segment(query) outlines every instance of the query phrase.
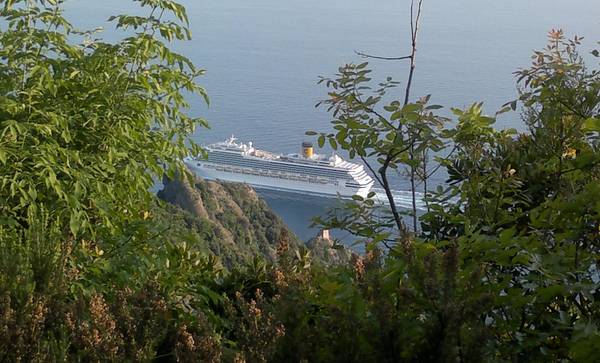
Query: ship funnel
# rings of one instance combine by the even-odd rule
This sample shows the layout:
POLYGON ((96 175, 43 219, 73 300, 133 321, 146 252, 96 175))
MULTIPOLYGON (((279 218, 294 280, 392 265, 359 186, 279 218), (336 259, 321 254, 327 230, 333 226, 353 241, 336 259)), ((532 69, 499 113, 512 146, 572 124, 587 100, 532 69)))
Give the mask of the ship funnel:
POLYGON ((303 142, 302 145, 302 155, 306 158, 312 158, 313 154, 313 144, 309 142, 303 142))

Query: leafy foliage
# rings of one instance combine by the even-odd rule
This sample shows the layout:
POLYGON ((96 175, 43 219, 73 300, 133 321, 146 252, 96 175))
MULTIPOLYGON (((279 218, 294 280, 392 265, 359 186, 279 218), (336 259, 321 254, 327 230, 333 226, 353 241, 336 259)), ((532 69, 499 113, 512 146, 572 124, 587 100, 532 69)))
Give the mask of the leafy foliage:
MULTIPOLYGON (((600 102, 600 78, 597 70, 589 70, 577 52, 581 37, 567 42, 561 31, 551 31, 547 48, 534 54, 532 67, 517 72, 521 88, 519 99, 506 105, 505 112, 521 103, 523 119, 530 132, 519 134, 514 130, 496 130, 493 126, 496 118, 483 115, 482 104, 475 104, 464 110, 452 109, 457 121, 454 127, 445 129, 436 134, 448 140, 452 150, 438 160, 447 171, 447 185, 430 192, 428 211, 421 219, 421 232, 410 235, 410 245, 404 241, 389 248, 388 259, 382 269, 386 276, 401 276, 394 293, 398 296, 407 289, 420 306, 406 309, 396 305, 398 315, 420 311, 434 320, 424 320, 417 327, 430 339, 434 333, 438 348, 429 359, 470 360, 563 360, 590 361, 594 359, 591 347, 598 342, 598 265, 599 245, 598 142, 597 120, 600 102), (436 265, 441 257, 441 271, 436 265)), ((349 219, 332 215, 321 223, 350 230, 374 243, 382 241, 378 227, 382 226, 369 200, 358 200, 350 204, 349 219)), ((380 117, 349 134, 365 136, 367 143, 355 138, 343 144, 354 155, 377 155, 380 163, 395 155, 395 148, 377 149, 384 144, 378 140, 387 133, 385 118, 380 117)), ((334 123, 345 139, 346 128, 337 127, 340 122, 346 126, 353 122, 357 110, 370 110, 381 100, 377 98, 363 100, 352 92, 339 98, 335 90, 332 96, 334 123)), ((334 89, 347 89, 344 82, 353 82, 354 73, 342 74, 341 82, 328 84, 334 89)), ((437 152, 442 145, 425 143, 418 139, 409 139, 409 143, 437 152)), ((411 119, 403 116, 397 128, 411 128, 411 119)), ((339 133, 322 137, 336 137, 339 133)), ((408 357, 416 357, 414 350, 408 357)))
MULTIPOLYGON (((323 146, 327 139, 333 149, 341 148, 347 150, 350 158, 358 157, 363 161, 379 184, 386 191, 391 212, 389 218, 384 215, 380 222, 375 223, 371 213, 376 205, 373 199, 374 193, 370 194, 365 202, 360 196, 354 197, 367 208, 349 208, 350 212, 343 221, 335 219, 334 227, 345 227, 359 236, 370 237, 377 233, 376 242, 389 240, 389 226, 393 224, 401 239, 406 240, 408 231, 393 200, 389 178, 389 171, 404 167, 413 170, 426 163, 426 151, 439 152, 444 145, 440 132, 446 120, 432 112, 442 107, 438 105, 429 105, 430 96, 423 97, 417 103, 402 103, 397 99, 384 106, 378 105, 383 101, 387 91, 396 87, 397 83, 390 78, 379 84, 377 89, 373 90, 369 84, 371 80, 368 76, 371 71, 367 68, 367 62, 358 65, 350 64, 340 68, 335 79, 323 78, 319 83, 325 83, 331 90, 329 97, 318 105, 327 105, 328 111, 332 112, 334 133, 320 133, 318 137, 319 146, 323 146), (370 225, 346 223, 350 220, 360 221, 367 219, 370 225), (415 159, 415 155, 423 155, 422 160, 415 159)), ((317 135, 315 131, 308 131, 308 135, 317 135)), ((398 237, 393 235, 392 240, 398 237)))
POLYGON ((189 39, 185 9, 171 0, 140 0, 147 17, 121 15, 110 18, 127 35, 114 45, 95 38, 95 32, 76 31, 62 16, 61 0, 3 0, 0 41, 0 337, 1 361, 319 361, 362 362, 435 361, 595 361, 599 342, 600 162, 600 72, 587 68, 577 50, 581 39, 566 40, 560 31, 552 31, 548 48, 535 53, 531 68, 519 70, 520 98, 507 104, 503 113, 520 105, 529 133, 494 129, 495 118, 483 115, 482 104, 452 111, 456 122, 450 128, 426 96, 413 104, 394 100, 382 105, 396 85, 390 78, 371 90, 367 64, 345 65, 333 79, 322 79, 331 91, 323 103, 332 112, 334 133, 316 133, 320 145, 327 143, 363 160, 383 187, 390 190, 389 171, 404 168, 422 181, 429 208, 412 231, 405 227, 401 210, 377 206, 372 195, 352 201, 320 222, 362 236, 368 243, 364 256, 353 255, 350 263, 327 267, 315 260, 307 249, 298 248, 255 195, 243 201, 244 188, 199 186, 205 215, 219 219, 222 228, 157 203, 148 191, 155 177, 185 175, 180 158, 199 149, 186 138, 202 120, 187 116, 185 94, 207 95, 194 81, 202 72, 187 59, 170 51, 162 41, 189 39), (277 249, 256 248, 256 257, 239 264, 235 250, 218 253, 238 262, 225 271, 214 252, 226 233, 238 243, 264 245, 264 240, 279 240, 277 249), (427 180, 436 169, 445 167, 449 180, 435 191, 428 189, 427 180), (223 210, 234 205, 213 195, 224 190, 240 199, 239 211, 223 210), (240 209, 268 222, 252 226, 240 209))
POLYGON ((191 349, 199 356, 212 356, 218 349, 218 335, 213 328, 222 323, 209 307, 220 304, 222 297, 212 290, 221 273, 217 263, 183 237, 165 240, 163 226, 152 219, 153 197, 149 190, 157 176, 186 173, 180 158, 200 150, 187 139, 196 126, 206 123, 186 114, 187 101, 183 94, 207 96, 195 79, 204 73, 184 57, 170 51, 162 40, 188 39, 187 17, 182 6, 171 0, 146 0, 138 2, 148 13, 147 17, 119 16, 111 18, 118 28, 126 29, 125 37, 114 45, 98 39, 95 31, 77 31, 62 15, 64 2, 59 0, 16 0, 1 2, 2 29, 0 33, 0 243, 2 250, 0 287, 2 324, 0 346, 15 348, 0 352, 0 360, 50 361, 61 360, 148 360, 162 354, 177 356, 191 349), (199 333, 209 340, 202 349, 179 342, 199 333))
POLYGON ((203 73, 184 57, 170 51, 156 34, 167 40, 190 38, 187 29, 178 23, 161 21, 169 14, 186 23, 187 19, 184 9, 173 1, 141 1, 140 5, 150 13, 147 17, 120 16, 111 18, 118 28, 131 30, 130 35, 114 45, 94 38, 95 32, 77 32, 62 16, 62 1, 4 1, 2 13, 5 28, 0 34, 1 81, 0 86, 1 123, 0 144, 1 183, 0 208, 4 225, 24 224, 28 215, 35 216, 43 210, 52 211, 55 218, 67 224, 72 234, 99 233, 98 225, 111 230, 139 217, 131 214, 149 200, 148 190, 154 182, 152 176, 162 177, 164 168, 170 174, 184 171, 180 159, 188 154, 187 137, 202 120, 192 118, 182 111, 187 105, 182 90, 206 96, 205 91, 194 82, 203 73), (81 43, 73 44, 70 40, 78 36, 83 38, 81 43))

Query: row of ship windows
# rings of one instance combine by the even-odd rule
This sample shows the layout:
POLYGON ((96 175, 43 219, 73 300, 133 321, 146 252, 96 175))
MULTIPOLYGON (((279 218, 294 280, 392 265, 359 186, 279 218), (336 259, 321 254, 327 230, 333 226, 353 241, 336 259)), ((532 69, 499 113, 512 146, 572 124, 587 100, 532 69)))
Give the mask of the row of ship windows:
MULTIPOLYGON (((258 171, 254 169, 234 168, 226 166, 217 166, 208 164, 204 164, 204 167, 214 169, 218 171, 232 172, 250 175, 265 176, 269 177, 282 179, 287 180, 293 180, 307 182, 313 184, 333 184, 339 187, 339 182, 334 180, 321 179, 306 177, 299 177, 295 175, 275 174, 262 170, 258 171)), ((346 187, 359 189, 363 186, 356 183, 349 182, 345 182, 346 187)), ((202 166, 202 164, 198 164, 198 166, 202 166)))
MULTIPOLYGON (((275 174, 268 171, 252 169, 237 168, 233 167, 223 166, 217 166, 209 164, 204 164, 204 168, 211 168, 219 171, 232 172, 250 175, 265 176, 269 177, 282 179, 287 180, 294 180, 307 182, 313 184, 333 184, 338 186, 340 182, 333 180, 312 178, 308 177, 299 177, 295 175, 275 174)), ((359 189, 362 185, 355 183, 349 182, 345 182, 346 187, 359 189)), ((202 166, 202 164, 198 164, 198 166, 202 166)))
POLYGON ((303 168, 291 165, 281 164, 277 163, 257 162, 246 160, 230 160, 210 157, 209 162, 247 167, 264 168, 281 171, 292 172, 303 174, 309 174, 317 176, 326 176, 335 178, 350 179, 352 178, 346 173, 342 171, 332 171, 324 169, 303 168))
MULTIPOLYGON (((287 172, 315 175, 316 176, 324 176, 332 178, 339 178, 347 180, 353 180, 346 172, 337 170, 317 169, 306 167, 286 164, 282 164, 275 162, 269 162, 258 160, 253 160, 241 157, 239 154, 231 154, 223 155, 226 153, 211 153, 210 161, 222 164, 236 165, 242 167, 265 168, 287 172)), ((355 178, 361 181, 365 181, 369 179, 368 174, 362 169, 358 174, 354 174, 355 178)))
MULTIPOLYGON (((208 164, 204 164, 203 167, 208 168, 214 169, 218 171, 232 172, 250 175, 264 176, 281 179, 288 180, 304 181, 313 184, 332 184, 339 185, 339 182, 326 179, 321 179, 306 177, 299 177, 295 175, 275 174, 267 172, 261 170, 251 169, 238 168, 225 166, 217 166, 208 164)), ((198 164, 198 166, 202 166, 202 164, 198 164)))
MULTIPOLYGON (((303 170, 310 170, 315 168, 311 165, 305 165, 297 164, 295 165, 285 164, 275 161, 264 161, 259 159, 255 160, 248 158, 244 158, 241 154, 237 153, 231 153, 217 152, 213 151, 209 153, 209 160, 217 160, 222 161, 222 160, 230 162, 237 159, 245 163, 256 162, 267 164, 291 166, 297 167, 303 170)), ((323 168, 324 165, 318 165, 320 168, 317 170, 335 172, 344 174, 347 172, 340 170, 330 170, 327 168, 323 168)))
MULTIPOLYGON (((300 173, 307 174, 321 175, 326 174, 341 178, 351 179, 347 177, 348 172, 341 170, 333 170, 326 168, 320 168, 316 169, 313 167, 301 165, 295 165, 285 164, 274 161, 253 160, 249 158, 245 158, 238 153, 213 152, 209 154, 209 159, 215 162, 233 164, 237 161, 239 161, 238 165, 247 166, 260 167, 267 164, 269 168, 285 169, 291 171, 290 167, 296 169, 300 169, 300 173)), ((369 177, 364 168, 357 169, 352 169, 348 171, 357 179, 365 179, 369 177)))

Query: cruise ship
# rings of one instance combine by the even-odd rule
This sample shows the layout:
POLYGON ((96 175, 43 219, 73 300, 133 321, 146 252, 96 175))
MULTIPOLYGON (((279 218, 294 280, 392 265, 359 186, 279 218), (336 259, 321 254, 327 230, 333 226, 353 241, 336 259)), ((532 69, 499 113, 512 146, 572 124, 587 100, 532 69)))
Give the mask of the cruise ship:
POLYGON ((366 197, 372 188, 374 181, 366 172, 363 165, 346 161, 337 155, 327 156, 315 154, 311 143, 303 142, 301 153, 284 155, 272 153, 254 148, 252 142, 245 143, 237 142, 233 136, 227 140, 203 147, 208 155, 207 159, 196 157, 185 157, 184 162, 194 173, 206 179, 246 183, 259 188, 282 190, 312 194, 331 195, 338 195, 342 197, 351 197, 355 195, 366 197))

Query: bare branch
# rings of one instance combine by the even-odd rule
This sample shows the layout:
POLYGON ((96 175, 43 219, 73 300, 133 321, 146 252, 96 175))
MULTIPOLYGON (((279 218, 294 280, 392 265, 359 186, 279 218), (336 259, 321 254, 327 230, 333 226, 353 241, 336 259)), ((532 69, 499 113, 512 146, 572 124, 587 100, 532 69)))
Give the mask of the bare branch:
POLYGON ((411 32, 412 44, 414 48, 415 43, 414 40, 415 40, 414 36, 415 36, 414 15, 414 0, 411 0, 410 13, 410 20, 411 32))
POLYGON ((410 145, 393 153, 388 154, 387 158, 384 162, 382 167, 379 172, 384 190, 390 204, 391 211, 399 231, 405 243, 407 242, 408 232, 397 209, 396 203, 395 203, 387 177, 387 170, 392 160, 402 153, 412 148, 414 143, 417 136, 411 140, 410 145))
POLYGON ((379 184, 379 185, 383 186, 383 184, 381 180, 378 176, 374 169, 372 167, 368 162, 363 156, 360 156, 360 157, 363 162, 371 172, 376 179, 379 184))
MULTIPOLYGON (((417 38, 423 0, 419 0, 416 18, 416 20, 414 14, 414 4, 415 0, 411 0, 410 15, 411 19, 410 23, 411 27, 411 58, 409 74, 406 86, 405 93, 404 105, 408 105, 410 98, 410 92, 416 64, 417 38)), ((411 193, 412 197, 412 206, 413 228, 415 233, 417 232, 418 220, 416 212, 416 201, 415 178, 415 167, 411 165, 410 170, 411 193)), ((410 161, 414 160, 414 148, 412 146, 410 152, 410 161)))
MULTIPOLYGON (((429 178, 430 177, 438 171, 443 165, 440 163, 438 163, 438 164, 431 172, 426 175, 425 174, 425 178, 429 178)), ((451 151, 447 156, 442 159, 444 160, 449 160, 451 155, 459 148, 455 145, 451 151)))
POLYGON ((411 47, 411 62, 409 74, 407 83, 405 93, 404 105, 408 104, 410 97, 410 93, 414 72, 416 65, 417 39, 418 32, 421 15, 422 4, 423 0, 419 0, 417 9, 416 20, 414 14, 414 0, 412 0, 411 3, 411 47))
POLYGON ((417 38, 419 27, 421 15, 422 5, 423 0, 419 0, 418 8, 417 12, 417 16, 416 18, 414 31, 412 35, 413 35, 413 46, 417 47, 416 46, 417 38))
POLYGON ((398 60, 411 59, 412 57, 411 55, 399 57, 386 57, 373 55, 365 53, 355 50, 354 53, 365 58, 379 59, 382 60, 398 60))
POLYGON ((390 208, 396 224, 398 228, 400 234, 404 239, 408 238, 406 229, 403 223, 394 201, 390 186, 388 181, 386 171, 387 167, 382 167, 382 170, 380 172, 383 187, 389 202, 390 202, 390 208))

